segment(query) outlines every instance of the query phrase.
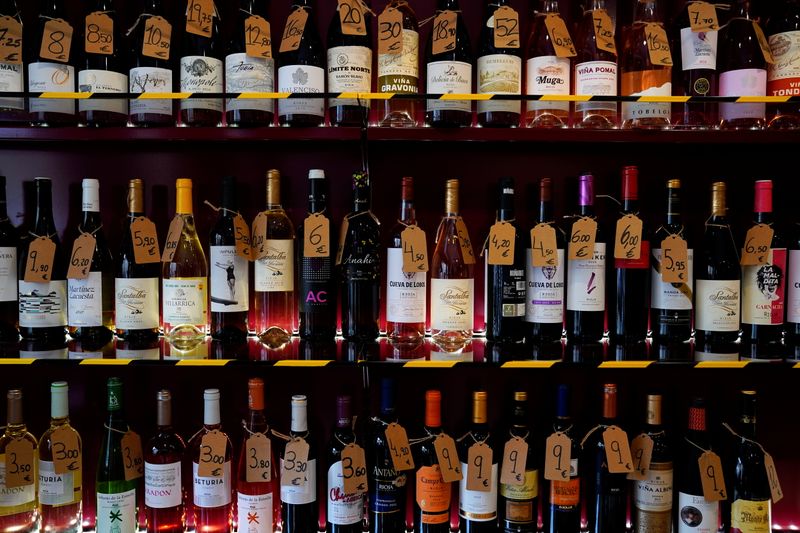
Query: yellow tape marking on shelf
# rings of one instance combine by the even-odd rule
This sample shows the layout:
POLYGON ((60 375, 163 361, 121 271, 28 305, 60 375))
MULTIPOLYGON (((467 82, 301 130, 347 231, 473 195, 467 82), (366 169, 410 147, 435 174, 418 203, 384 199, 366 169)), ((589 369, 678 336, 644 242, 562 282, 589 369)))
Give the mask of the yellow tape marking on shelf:
POLYGON ((749 361, 703 361, 696 363, 695 368, 732 368, 739 369, 743 368, 749 364, 749 361))
POLYGON ((639 102, 654 103, 663 103, 667 102, 676 103, 684 103, 689 101, 690 97, 688 96, 641 96, 638 100, 639 102))
POLYGON ((641 369, 649 367, 654 361, 607 361, 603 362, 599 365, 599 368, 626 369, 641 369))
POLYGON ((211 360, 203 359, 198 359, 194 360, 190 359, 184 359, 178 361, 176 366, 214 366, 212 367, 224 366, 233 361, 234 360, 215 359, 211 360))
POLYGON ((132 359, 82 359, 79 364, 81 365, 104 366, 122 366, 130 364, 132 361, 132 359))
POLYGON ((550 368, 560 361, 556 360, 549 361, 512 361, 502 364, 501 368, 513 369, 526 368, 539 369, 550 368))
POLYGON ((492 98, 492 94, 471 94, 451 93, 446 94, 442 94, 439 98, 441 100, 488 100, 492 98))
POLYGON ((19 359, 11 358, 0 358, 0 365, 29 365, 33 363, 36 359, 30 358, 23 358, 19 359))
POLYGON ((786 96, 739 96, 736 101, 738 103, 783 103, 787 102, 790 97, 786 96))
POLYGON ((279 367, 324 367, 331 363, 331 360, 281 360, 276 362, 274 366, 279 367))
POLYGON ((49 92, 43 92, 40 96, 41 98, 54 99, 86 99, 90 98, 93 93, 71 93, 49 92))
POLYGON ((143 100, 170 99, 187 99, 192 93, 181 92, 179 93, 163 93, 145 92, 138 95, 136 99, 143 100))
POLYGON ((455 366, 459 361, 439 361, 417 360, 409 361, 404 364, 404 368, 451 368, 455 366))
POLYGON ((276 99, 288 99, 291 93, 283 92, 243 92, 237 96, 237 99, 253 99, 257 100, 276 99))
POLYGON ((542 95, 539 101, 572 102, 570 101, 579 102, 584 102, 590 100, 591 96, 585 95, 542 95))

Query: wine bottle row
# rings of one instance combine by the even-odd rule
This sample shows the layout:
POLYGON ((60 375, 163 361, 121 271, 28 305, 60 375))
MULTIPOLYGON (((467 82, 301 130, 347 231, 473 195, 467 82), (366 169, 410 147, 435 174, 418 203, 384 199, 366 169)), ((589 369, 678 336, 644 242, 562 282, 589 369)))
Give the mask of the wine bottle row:
MULTIPOLYGON (((420 24, 411 6, 404 0, 390 0, 373 24, 374 14, 365 0, 339 1, 323 43, 317 28, 313 0, 294 0, 275 55, 266 1, 238 0, 234 28, 225 38, 220 33, 220 13, 213 1, 188 0, 182 19, 172 20, 163 0, 147 0, 127 34, 111 0, 93 0, 85 5, 85 23, 76 29, 70 25, 65 0, 42 0, 37 23, 24 31, 15 0, 0 1, 2 40, 0 51, 0 92, 30 92, 163 93, 171 92, 202 93, 367 93, 432 94, 563 95, 616 96, 799 96, 800 6, 795 0, 776 1, 766 22, 753 17, 750 0, 733 0, 725 4, 687 1, 676 19, 666 23, 656 0, 636 0, 631 24, 623 28, 620 39, 603 0, 584 2, 585 15, 570 30, 562 17, 557 0, 541 0, 524 43, 519 14, 504 0, 492 0, 485 4, 480 36, 475 47, 465 24, 459 0, 437 0, 421 69, 419 53, 420 24), (377 25, 377 55, 373 50, 373 25, 377 25)), ((375 121, 382 126, 414 127, 420 123, 437 127, 487 127, 596 128, 783 129, 800 127, 800 105, 782 104, 768 110, 763 103, 738 104, 625 102, 588 101, 575 104, 555 101, 479 101, 475 112, 470 101, 430 99, 425 103, 413 100, 382 100, 375 121)), ((39 125, 140 126, 217 126, 268 126, 276 120, 282 126, 321 126, 361 126, 369 121, 370 102, 347 99, 304 99, 272 100, 207 98, 180 101, 176 118, 172 100, 83 99, 75 100, 0 98, 0 121, 39 125)))

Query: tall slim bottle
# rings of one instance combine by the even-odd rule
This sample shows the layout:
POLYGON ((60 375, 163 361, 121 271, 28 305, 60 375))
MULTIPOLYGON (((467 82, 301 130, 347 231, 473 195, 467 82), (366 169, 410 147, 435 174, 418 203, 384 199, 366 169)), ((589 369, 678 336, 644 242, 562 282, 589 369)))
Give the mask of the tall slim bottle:
POLYGON ((452 493, 452 484, 444 481, 434 444, 434 440, 443 432, 441 418, 441 392, 437 390, 428 390, 425 394, 425 432, 427 436, 413 451, 416 469, 414 529, 415 533, 450 533, 450 512, 452 493))
MULTIPOLYGON (((606 13, 606 0, 592 0, 590 9, 584 13, 578 28, 576 39, 576 47, 577 55, 574 61, 573 84, 573 95, 616 96, 618 88, 618 55, 599 47, 597 43, 595 14, 606 13)), ((610 129, 618 126, 618 107, 616 102, 590 102, 576 102, 573 126, 577 128, 598 129, 610 129)))
POLYGON ((218 219, 211 231, 209 244, 210 266, 209 287, 211 303, 211 334, 213 339, 234 343, 245 342, 248 332, 249 291, 249 261, 236 252, 236 232, 234 220, 238 213, 238 191, 236 178, 232 176, 225 176, 222 181, 222 197, 218 219))
MULTIPOLYGON (((522 50, 521 39, 517 38, 516 47, 499 48, 495 44, 496 12, 503 7, 509 7, 509 0, 489 0, 486 5, 480 40, 477 63, 477 94, 495 94, 520 95, 522 90, 522 50)), ((479 126, 488 127, 519 127, 521 106, 519 101, 478 101, 477 106, 477 118, 479 126)))
POLYGON ((554 432, 561 432, 567 435, 571 440, 571 448, 568 480, 545 481, 546 490, 542 493, 547 495, 548 501, 543 503, 543 533, 573 533, 580 530, 581 514, 581 472, 579 468, 580 455, 581 451, 580 443, 575 433, 573 420, 569 413, 569 387, 563 384, 558 386, 557 393, 556 416, 553 428, 554 432))
POLYGON ((662 424, 662 395, 647 395, 646 425, 643 432, 653 440, 653 450, 650 465, 646 475, 646 479, 634 481, 632 491, 633 507, 632 511, 633 519, 633 531, 639 533, 669 533, 673 532, 672 523, 673 491, 673 459, 668 437, 662 424))
MULTIPOLYGON (((800 68, 797 63, 797 59, 800 54, 800 3, 796 0, 789 0, 769 18, 766 28, 772 55, 775 62, 768 66, 767 96, 795 96, 800 95, 800 68)), ((769 122, 767 126, 771 129, 796 129, 800 127, 800 109, 796 103, 784 103, 768 108, 769 122)))
POLYGON ((12 454, 11 459, 7 458, 8 448, 13 442, 27 441, 31 447, 32 455, 30 466, 32 472, 24 477, 27 484, 15 488, 7 487, 5 468, 3 480, 0 484, 0 489, 3 498, 0 502, 0 527, 5 531, 37 531, 39 518, 36 501, 36 488, 38 455, 37 441, 27 429, 23 416, 22 391, 15 389, 7 391, 7 425, 0 439, 0 460, 13 471, 22 469, 25 465, 18 465, 16 461, 16 454, 12 454))
POLYGON ((6 195, 6 176, 0 176, 0 341, 17 341, 19 337, 18 323, 19 319, 18 286, 17 288, 18 278, 17 268, 18 257, 17 253, 20 243, 19 234, 8 217, 6 195))
POLYGON ((363 492, 348 493, 345 491, 344 472, 345 468, 342 461, 342 453, 345 447, 352 443, 356 443, 357 439, 352 427, 351 396, 336 396, 336 425, 327 450, 327 511, 326 516, 327 524, 326 533, 361 533, 364 516, 365 501, 363 492))
POLYGON ((499 473, 498 464, 499 455, 495 450, 494 441, 489 428, 487 411, 488 395, 485 391, 474 391, 472 395, 472 415, 470 428, 466 437, 459 445, 459 456, 464 477, 459 483, 459 533, 471 533, 496 532, 498 528, 498 477, 499 473), (486 443, 493 451, 491 465, 467 465, 469 448, 475 443, 486 443), (479 475, 483 478, 488 478, 489 491, 468 490, 467 485, 468 468, 480 468, 479 475))
POLYGON ((522 485, 515 485, 500 483, 499 490, 500 494, 498 508, 501 528, 508 533, 537 533, 538 529, 539 507, 539 461, 541 456, 538 448, 535 444, 529 421, 528 400, 527 392, 517 391, 514 395, 512 422, 508 432, 508 438, 520 438, 528 444, 524 481, 522 485))
MULTIPOLYGON (((378 73, 377 92, 411 94, 417 94, 419 90, 419 28, 417 18, 413 9, 406 0, 389 0, 387 7, 398 10, 402 16, 401 32, 402 38, 401 50, 396 54, 378 54, 377 65, 378 73)), ((411 99, 387 99, 382 104, 380 125, 386 127, 412 127, 417 125, 417 115, 420 105, 418 101, 411 99)), ((379 24, 378 31, 378 39, 387 38, 386 33, 391 34, 393 28, 379 24)))
MULTIPOLYGON (((4 59, 14 58, 16 62, 10 62, 0 61, 0 95, 5 92, 21 92, 25 90, 23 52, 21 44, 16 42, 17 49, 4 59)), ((0 123, 7 124, 21 124, 27 121, 28 117, 25 106, 24 98, 0 98, 0 123)), ((22 17, 15 0, 2 0, 0 4, 0 16, 7 17, 15 20, 18 24, 22 25, 22 17)))
POLYGON ((144 476, 146 525, 148 533, 179 533, 184 531, 186 523, 185 492, 183 481, 182 463, 185 459, 186 445, 184 441, 175 431, 172 424, 172 397, 169 390, 160 390, 157 394, 157 414, 156 431, 144 448, 144 476))
POLYGON ((698 460, 705 450, 711 450, 711 439, 707 429, 706 406, 705 401, 701 398, 694 398, 689 409, 688 418, 688 428, 681 446, 682 452, 681 459, 677 464, 675 486, 678 493, 677 502, 678 510, 677 533, 708 532, 716 532, 719 527, 720 503, 706 500, 704 494, 698 464, 698 460))
MULTIPOLYGON (((370 92, 372 88, 372 70, 371 27, 372 19, 368 12, 362 12, 366 29, 366 35, 348 35, 343 32, 339 10, 343 7, 337 7, 334 11, 328 28, 327 39, 327 88, 330 93, 351 92, 370 92)), ((332 99, 328 103, 328 115, 331 126, 361 126, 367 124, 370 107, 370 100, 332 99)), ((351 18, 355 16, 351 10, 351 18)))
MULTIPOLYGON (((151 26, 150 31, 145 31, 149 20, 154 17, 160 17, 170 24, 170 17, 163 0, 146 0, 130 39, 129 67, 129 93, 168 93, 174 91, 173 65, 176 52, 173 48, 177 41, 171 34, 168 38, 158 27, 151 26), (143 54, 143 48, 145 44, 157 46, 155 57, 143 54)), ((150 127, 175 125, 174 104, 173 100, 141 99, 132 99, 129 104, 129 120, 132 125, 150 127)))
MULTIPOLYGON (((179 79, 181 92, 198 93, 224 93, 224 69, 220 38, 219 17, 215 3, 211 2, 213 13, 209 26, 211 35, 207 37, 184 30, 180 58, 179 79)), ((185 126, 217 126, 222 120, 224 102, 220 97, 210 99, 186 99, 180 101, 180 123, 185 126)), ((188 0, 185 16, 180 19, 183 25, 188 20, 196 20, 202 16, 199 9, 189 9, 193 2, 188 0)))
MULTIPOLYGON (((290 437, 295 438, 304 438, 309 445, 309 451, 305 476, 305 483, 298 486, 281 485, 280 494, 282 505, 283 532, 290 533, 315 533, 319 532, 317 494, 317 463, 316 450, 308 429, 307 408, 307 397, 303 395, 294 395, 291 400, 291 424, 290 437)), ((281 459, 282 463, 294 460, 285 453, 281 459)))

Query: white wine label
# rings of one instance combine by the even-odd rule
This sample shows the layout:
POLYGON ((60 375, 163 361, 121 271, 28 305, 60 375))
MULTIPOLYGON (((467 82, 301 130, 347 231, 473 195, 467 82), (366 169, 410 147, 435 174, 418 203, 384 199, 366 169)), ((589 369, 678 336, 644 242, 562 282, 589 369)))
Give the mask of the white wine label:
POLYGON ((672 463, 651 463, 646 475, 646 479, 634 481, 634 507, 642 511, 657 512, 671 511, 673 502, 673 470, 672 463))
POLYGON ((38 499, 40 504, 55 506, 70 504, 80 500, 80 493, 77 494, 77 499, 74 490, 74 473, 70 472, 59 474, 55 473, 54 463, 51 461, 38 460, 38 499))
MULTIPOLYGON (((128 86, 128 78, 126 74, 104 70, 81 70, 78 75, 78 82, 79 92, 110 93, 117 93, 121 94, 127 92, 128 86)), ((79 111, 83 112, 90 111, 101 111, 117 113, 127 116, 128 110, 128 103, 126 99, 101 100, 96 99, 79 100, 79 111)))
MULTIPOLYGON (((129 93, 168 93, 173 91, 173 75, 170 69, 151 67, 135 67, 129 71, 129 93)), ((173 112, 172 100, 136 100, 130 100, 130 114, 156 114, 172 116, 173 112)))
MULTIPOLYGON (((68 350, 66 347, 62 349, 50 350, 20 350, 20 358, 27 359, 43 359, 56 360, 61 359, 65 360, 68 359, 68 350)), ((61 326, 65 327, 66 323, 61 326)))
POLYGON ((786 283, 786 314, 787 322, 794 323, 800 323, 800 250, 789 250, 788 273, 788 279, 786 283))
POLYGON ((557 266, 533 267, 531 248, 527 252, 526 301, 526 308, 525 321, 533 323, 563 323, 564 315, 564 264, 565 250, 557 249, 557 266))
MULTIPOLYGON (((316 460, 312 459, 307 462, 306 483, 298 486, 292 485, 281 485, 280 492, 281 501, 288 504, 299 505, 315 502, 317 497, 316 490, 316 460)), ((283 459, 281 459, 281 471, 283 471, 283 459)))
POLYGON ((96 524, 96 532, 101 533, 130 532, 136 531, 136 493, 135 488, 125 492, 109 494, 97 493, 96 524))
POLYGON ((211 246, 209 267, 211 273, 210 278, 211 312, 240 312, 249 310, 249 265, 248 261, 236 253, 236 246, 211 246))
POLYGON ((0 302, 17 301, 18 297, 17 262, 17 251, 15 247, 0 247, 0 302))
POLYGON ((731 512, 731 525, 734 531, 740 531, 743 533, 769 533, 772 531, 771 512, 771 500, 757 501, 738 499, 733 502, 731 512))
MULTIPOLYGON (((33 62, 28 65, 28 87, 31 92, 75 92, 76 86, 75 71, 73 66, 58 63, 44 62, 33 62)), ((30 111, 34 113, 47 112, 69 114, 75 114, 75 100, 69 100, 30 98, 30 111)))
POLYGON ((176 507, 182 503, 181 463, 179 462, 164 464, 157 464, 145 462, 144 478, 145 488, 145 505, 150 508, 160 509, 176 507))
POLYGON ((117 329, 126 330, 151 329, 159 327, 159 278, 115 278, 115 322, 117 329))
MULTIPOLYGON (((618 83, 618 68, 616 62, 604 61, 590 61, 575 65, 575 90, 577 95, 610 96, 616 96, 618 83)), ((580 102, 575 104, 578 112, 594 110, 603 110, 616 111, 617 107, 616 102, 580 102)))
MULTIPOLYGON (((519 56, 507 54, 493 54, 479 57, 477 63, 477 93, 482 93, 517 95, 521 94, 522 76, 522 60, 519 56)), ((478 113, 495 112, 501 112, 520 113, 520 101, 493 101, 478 101, 478 113)))
POLYGON ((538 497, 539 493, 539 483, 538 485, 539 474, 539 470, 526 470, 523 485, 514 485, 501 483, 499 488, 501 496, 510 500, 525 501, 529 501, 538 497))
POLYGON ((327 519, 329 523, 337 525, 347 525, 360 524, 363 516, 364 502, 364 498, 362 493, 345 493, 342 462, 340 461, 335 463, 329 468, 327 478, 327 490, 328 494, 327 503, 327 519))
POLYGON ((198 470, 199 466, 197 462, 192 462, 193 476, 193 497, 194 505, 198 507, 211 508, 230 504, 232 500, 231 471, 231 461, 226 461, 223 465, 223 475, 220 477, 202 477, 198 475, 198 470))
MULTIPOLYGON (((767 86, 767 69, 739 69, 720 73, 719 78, 719 96, 766 96, 767 86)), ((766 111, 766 103, 720 103, 720 117, 724 120, 747 119, 751 118, 764 119, 766 111)))
POLYGON ((747 324, 764 325, 782 325, 784 320, 784 302, 786 267, 786 249, 771 249, 766 264, 742 267, 742 322, 747 324))
POLYGON ((680 492, 678 503, 678 533, 717 533, 719 525, 719 502, 709 502, 701 495, 697 496, 680 492))
MULTIPOLYGON (((273 92, 275 87, 275 59, 249 56, 245 53, 234 53, 225 57, 225 84, 227 93, 262 93, 273 92)), ((274 112, 274 100, 268 99, 227 99, 226 104, 226 111, 245 110, 253 110, 269 112, 274 112)))
POLYGON ((701 351, 696 349, 695 351, 694 358, 695 362, 708 361, 738 361, 740 354, 737 352, 725 353, 721 353, 701 351))
POLYGON ((117 348, 115 352, 117 359, 156 360, 160 360, 161 352, 159 348, 139 349, 123 349, 117 348))
POLYGON ((426 284, 427 274, 423 272, 409 273, 403 271, 403 251, 399 248, 387 248, 387 263, 386 316, 388 322, 417 324, 426 322, 427 289, 426 284))
POLYGON ((594 252, 592 259, 586 260, 567 260, 567 309, 575 311, 605 311, 605 277, 606 255, 606 243, 595 243, 594 252))
MULTIPOLYGON (((671 69, 642 71, 623 73, 621 78, 621 96, 672 96, 671 69)), ((661 118, 669 119, 671 112, 671 103, 629 102, 623 102, 622 107, 623 121, 642 119, 661 118)))
POLYGON ((740 304, 741 282, 737 280, 698 280, 696 282, 696 291, 695 296, 696 306, 695 327, 699 330, 714 332, 729 332, 740 331, 740 304))
POLYGON ((443 279, 431 278, 431 328, 435 330, 453 331, 461 331, 472 330, 474 326, 474 279, 443 279))
POLYGON ((67 280, 59 280, 42 283, 19 281, 19 323, 21 327, 59 327, 67 325, 67 280))
MULTIPOLYGON (((0 93, 9 92, 22 92, 24 89, 23 64, 8 63, 0 62, 0 93)), ((21 98, 0 98, 0 107, 20 110, 24 110, 24 100, 21 98)))
POLYGON ((87 278, 82 280, 68 279, 68 326, 73 327, 89 327, 102 326, 103 299, 102 272, 91 271, 87 278))
MULTIPOLYGON (((427 92, 431 94, 469 94, 472 89, 472 64, 458 61, 436 61, 427 64, 427 92)), ((427 100, 427 111, 452 110, 470 112, 472 102, 456 100, 451 101, 435 100, 427 100)))
POLYGON ((419 92, 419 34, 415 31, 408 29, 404 29, 402 35, 403 48, 401 54, 379 54, 378 59, 378 88, 380 92, 415 94, 419 92))
POLYGON ((294 290, 294 241, 290 239, 273 240, 266 240, 266 255, 255 262, 255 292, 290 292, 294 290))
POLYGON ((662 256, 662 250, 659 248, 654 248, 652 252, 655 259, 651 266, 651 306, 656 309, 677 310, 691 310, 693 299, 693 278, 694 274, 693 263, 693 249, 688 249, 688 262, 687 267, 688 279, 687 283, 680 284, 663 282, 660 272, 655 269, 660 267, 662 256))
POLYGON ((238 532, 245 533, 273 533, 273 494, 248 495, 237 492, 238 532))
MULTIPOLYGON (((775 62, 769 66, 767 96, 800 96, 800 31, 790 31, 774 34, 769 37, 770 48, 775 62)), ((0 89, 2 86, 2 64, 0 64, 0 89)))
MULTIPOLYGON (((206 56, 183 56, 180 61, 180 91, 191 93, 222 93, 224 89, 224 67, 221 60, 206 56)), ((180 102, 181 110, 194 109, 202 109, 222 112, 224 102, 220 99, 185 99, 180 102)))
MULTIPOLYGON (((278 91, 290 93, 325 93, 325 72, 322 68, 306 65, 291 65, 278 67, 278 91)), ((303 99, 294 98, 278 100, 279 115, 296 114, 312 115, 322 117, 324 116, 324 99, 303 99)))
POLYGON ((189 324, 196 325, 207 324, 208 316, 207 302, 208 298, 206 278, 178 278, 174 279, 164 279, 162 283, 163 305, 163 323, 172 325, 183 324, 189 324))
MULTIPOLYGON (((327 52, 327 75, 328 91, 333 93, 340 92, 370 92, 372 79, 372 52, 370 48, 359 46, 339 46, 330 48, 327 52)), ((329 107, 336 105, 358 105, 358 101, 350 99, 342 100, 333 98, 329 103, 329 107)), ((369 108, 369 100, 362 100, 362 106, 369 108)))
MULTIPOLYGON (((478 522, 489 522, 497 519, 498 464, 494 463, 491 467, 491 481, 489 492, 467 490, 467 476, 459 482, 459 516, 465 519, 478 522)), ((462 472, 468 472, 467 464, 462 462, 461 467, 462 472)))
POLYGON ((36 497, 36 491, 34 482, 28 485, 12 488, 6 487, 6 468, 5 453, 0 456, 0 516, 4 516, 21 512, 24 509, 11 509, 11 508, 28 505, 29 503, 32 511, 34 506, 36 497))
MULTIPOLYGON (((570 71, 570 57, 540 56, 528 59, 527 68, 526 93, 536 95, 569 95, 571 86, 570 71)), ((569 111, 569 102, 543 102, 533 101, 528 103, 528 110, 532 111, 544 109, 569 111)))
POLYGON ((716 70, 718 31, 695 32, 689 27, 680 29, 682 69, 685 71, 699 69, 712 70, 716 70))

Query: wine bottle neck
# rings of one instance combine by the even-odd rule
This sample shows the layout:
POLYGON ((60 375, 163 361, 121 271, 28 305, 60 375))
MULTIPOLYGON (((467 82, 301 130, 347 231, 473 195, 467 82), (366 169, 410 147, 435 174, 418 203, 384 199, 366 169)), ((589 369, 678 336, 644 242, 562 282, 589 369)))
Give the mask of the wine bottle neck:
POLYGON ((558 0, 543 0, 542 5, 542 11, 545 13, 559 13, 559 9, 558 0))
POLYGON ((52 195, 51 184, 49 180, 45 181, 37 181, 36 198, 35 230, 37 235, 44 236, 55 230, 54 226, 52 204, 52 195))
POLYGON ((407 224, 411 224, 416 222, 415 209, 413 200, 401 200, 400 219, 401 221, 407 224))
POLYGON ((207 397, 204 401, 204 426, 216 426, 220 424, 220 413, 219 398, 208 399, 207 397))
POLYGON ((736 0, 732 13, 734 17, 739 17, 743 18, 752 19, 751 6, 751 0, 736 0))
POLYGON ((253 432, 263 432, 267 429, 267 424, 264 409, 251 409, 248 414, 247 429, 253 432))
POLYGON ((635 8, 634 19, 635 22, 659 22, 657 11, 657 5, 656 0, 638 0, 635 8))
POLYGON ((591 205, 581 205, 583 206, 579 206, 578 213, 581 216, 590 216, 588 217, 594 216, 594 207, 591 205))
POLYGON ((605 0, 592 0, 591 5, 591 10, 604 10, 606 9, 605 0))
POLYGON ((553 212, 552 205, 550 201, 541 201, 539 205, 539 222, 550 222, 553 218, 553 212))
POLYGON ((667 202, 667 217, 666 215, 667 224, 671 225, 680 223, 681 216, 680 213, 681 209, 680 200, 678 192, 678 189, 670 189, 667 202))
POLYGON ((448 10, 460 10, 460 8, 458 0, 438 0, 437 5, 437 10, 441 11, 448 10))

